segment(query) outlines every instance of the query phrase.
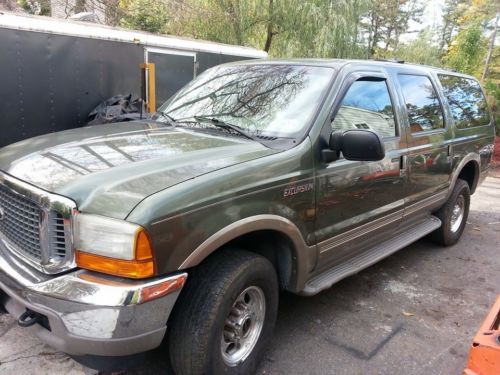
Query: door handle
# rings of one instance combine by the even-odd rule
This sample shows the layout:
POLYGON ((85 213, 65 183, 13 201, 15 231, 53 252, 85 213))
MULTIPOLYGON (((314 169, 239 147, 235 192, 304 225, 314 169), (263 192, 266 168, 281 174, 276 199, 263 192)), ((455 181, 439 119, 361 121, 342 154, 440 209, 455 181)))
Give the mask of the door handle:
POLYGON ((406 177, 407 175, 407 155, 402 155, 400 158, 400 177, 406 177))

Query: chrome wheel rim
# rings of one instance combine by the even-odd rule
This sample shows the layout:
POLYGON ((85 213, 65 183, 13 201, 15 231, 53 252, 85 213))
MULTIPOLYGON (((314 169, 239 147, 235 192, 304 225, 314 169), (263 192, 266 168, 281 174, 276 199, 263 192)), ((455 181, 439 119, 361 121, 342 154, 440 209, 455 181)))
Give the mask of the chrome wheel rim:
POLYGON ((224 362, 229 366, 233 367, 244 361, 250 354, 257 343, 264 324, 265 314, 265 297, 262 289, 256 286, 250 286, 243 291, 237 298, 233 304, 229 313, 225 321, 224 329, 221 340, 221 351, 224 362))
POLYGON ((464 217, 465 207, 465 200, 463 196, 464 195, 459 195, 456 201, 452 211, 450 226, 451 231, 455 233, 456 232, 458 231, 462 223, 464 217))

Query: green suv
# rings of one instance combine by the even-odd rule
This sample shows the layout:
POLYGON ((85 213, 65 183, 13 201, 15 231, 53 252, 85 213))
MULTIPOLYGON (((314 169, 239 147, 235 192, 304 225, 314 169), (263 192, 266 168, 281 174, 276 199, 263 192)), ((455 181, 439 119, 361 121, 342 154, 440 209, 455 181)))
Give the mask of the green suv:
POLYGON ((328 60, 264 60, 223 65, 207 70, 169 99, 151 119, 74 129, 22 141, 0 150, 0 309, 10 314, 46 343, 91 367, 111 367, 166 342, 165 349, 176 374, 246 374, 255 371, 274 329, 280 289, 311 296, 427 235, 446 247, 458 241, 466 225, 471 195, 487 175, 493 152, 494 126, 481 88, 475 78, 439 69, 389 62, 328 60))

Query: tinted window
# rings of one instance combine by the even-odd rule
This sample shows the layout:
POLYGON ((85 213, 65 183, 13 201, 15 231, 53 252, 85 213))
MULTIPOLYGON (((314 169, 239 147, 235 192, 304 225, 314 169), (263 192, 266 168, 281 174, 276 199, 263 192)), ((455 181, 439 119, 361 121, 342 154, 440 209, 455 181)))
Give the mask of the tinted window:
POLYGON ((479 85, 475 80, 449 75, 439 75, 440 80, 453 117, 458 128, 465 128, 489 124, 490 119, 487 107, 487 102, 479 85))
POLYGON ((218 119, 238 126, 250 133, 261 133, 279 136, 291 136, 305 129, 320 103, 333 75, 334 70, 330 68, 293 65, 262 64, 238 65, 220 66, 207 70, 182 89, 158 110, 176 119, 188 119, 194 116, 201 116, 218 119))
POLYGON ((390 137, 396 135, 396 130, 393 109, 387 85, 385 80, 358 80, 351 85, 343 100, 339 109, 332 123, 332 130, 365 129, 373 130, 383 137, 390 137))
POLYGON ((435 90, 429 78, 424 76, 408 75, 399 75, 398 78, 405 101, 408 113, 410 127, 412 133, 443 128, 444 126, 442 109, 435 90))

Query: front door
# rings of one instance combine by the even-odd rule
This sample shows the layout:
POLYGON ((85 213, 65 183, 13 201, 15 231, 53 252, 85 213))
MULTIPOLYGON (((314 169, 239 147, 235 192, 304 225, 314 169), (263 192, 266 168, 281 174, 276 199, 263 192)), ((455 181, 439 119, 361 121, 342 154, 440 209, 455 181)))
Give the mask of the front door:
POLYGON ((319 271, 354 255, 368 243, 372 245, 395 230, 401 222, 403 215, 404 201, 406 194, 406 174, 401 170, 403 158, 406 152, 406 137, 401 133, 395 113, 395 105, 392 84, 385 73, 364 73, 356 72, 347 77, 340 92, 344 93, 341 100, 335 104, 334 116, 329 131, 356 129, 367 129, 377 132, 384 141, 386 156, 383 160, 374 162, 349 161, 342 158, 330 163, 319 161, 317 170, 316 183, 317 188, 316 237, 318 244, 319 255, 318 259, 319 271))

